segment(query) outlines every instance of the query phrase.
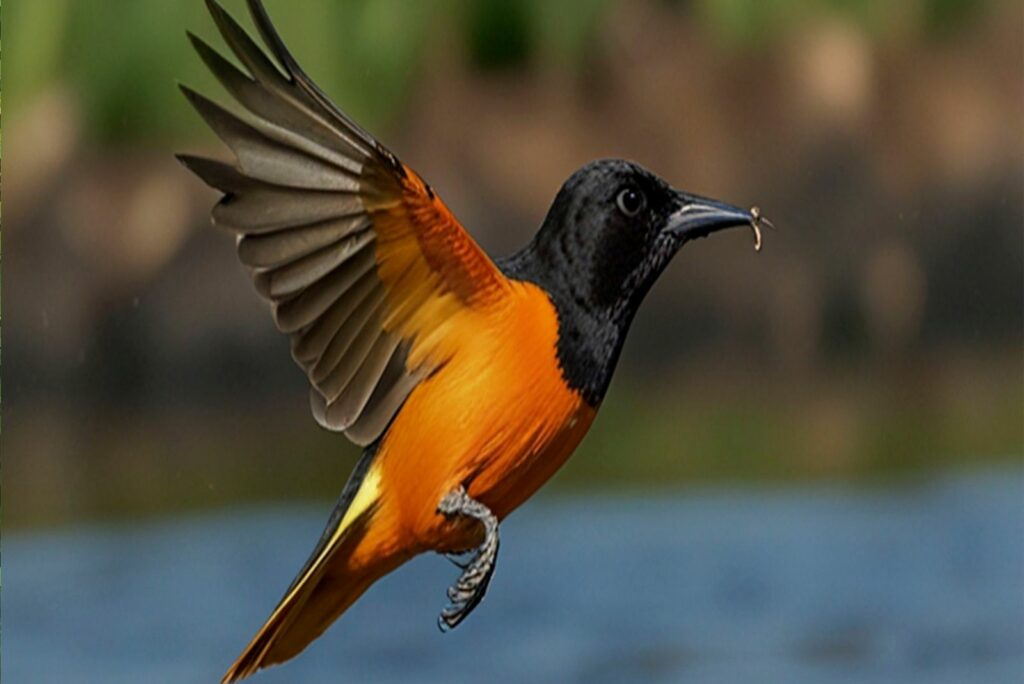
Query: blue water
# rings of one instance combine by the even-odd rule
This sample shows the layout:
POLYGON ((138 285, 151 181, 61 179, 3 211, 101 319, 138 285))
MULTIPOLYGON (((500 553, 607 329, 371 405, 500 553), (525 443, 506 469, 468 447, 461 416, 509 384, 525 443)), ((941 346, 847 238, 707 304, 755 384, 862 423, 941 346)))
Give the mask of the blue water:
MULTIPOLYGON (((809 489, 697 491, 647 498, 548 498, 530 503, 505 523, 497 572, 485 603, 455 632, 442 636, 433 623, 456 569, 438 556, 424 556, 379 583, 299 659, 258 676, 255 682, 828 682, 1022 682, 1024 675, 1024 474, 1012 471, 937 480, 925 485, 869 491, 826 487, 809 489)), ((253 508, 165 522, 82 528, 55 533, 4 536, 3 675, 4 682, 215 682, 272 608, 319 533, 329 506, 253 508)))

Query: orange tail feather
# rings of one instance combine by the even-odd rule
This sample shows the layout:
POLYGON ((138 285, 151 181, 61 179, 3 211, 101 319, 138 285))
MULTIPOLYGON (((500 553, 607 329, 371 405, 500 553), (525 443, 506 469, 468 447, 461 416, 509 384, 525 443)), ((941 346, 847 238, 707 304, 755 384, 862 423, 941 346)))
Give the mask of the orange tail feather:
POLYGON ((319 562, 313 562, 297 580, 270 617, 224 676, 222 684, 238 681, 264 668, 287 661, 297 655, 319 636, 378 579, 396 568, 407 559, 405 555, 375 553, 368 547, 376 545, 380 535, 373 532, 374 522, 371 516, 368 521, 355 521, 346 532, 344 539, 319 562))

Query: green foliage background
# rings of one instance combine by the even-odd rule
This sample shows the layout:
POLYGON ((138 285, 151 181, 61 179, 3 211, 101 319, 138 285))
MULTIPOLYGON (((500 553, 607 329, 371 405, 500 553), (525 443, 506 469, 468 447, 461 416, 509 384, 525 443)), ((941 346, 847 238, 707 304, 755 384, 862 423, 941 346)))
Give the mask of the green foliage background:
MULTIPOLYGON (((540 0, 440 0, 430 3, 407 0, 303 0, 297 3, 266 2, 285 37, 301 36, 302 60, 308 70, 330 93, 336 93, 357 120, 391 123, 402 108, 410 81, 420 68, 426 36, 447 23, 458 27, 465 57, 479 69, 517 69, 538 61, 559 62, 573 68, 586 56, 593 34, 615 0, 575 0, 569 3, 540 0)), ((165 12, 154 11, 151 3, 132 0, 107 0, 101 3, 64 0, 13 3, 5 10, 4 19, 18 59, 7 66, 9 80, 19 84, 14 112, 39 89, 61 77, 73 84, 84 103, 89 135, 100 144, 157 144, 196 136, 202 129, 170 85, 180 78, 200 87, 213 87, 213 79, 199 67, 189 45, 177 32, 165 30, 165 12), (182 64, 193 67, 183 74, 182 64)), ((769 50, 800 22, 826 13, 853 20, 883 39, 901 31, 922 32, 938 40, 984 11, 994 0, 922 0, 918 3, 895 3, 883 0, 661 0, 693 12, 726 50, 769 50), (911 25, 899 21, 909 4, 920 6, 911 25)), ((187 25, 209 40, 215 36, 202 1, 166 3, 166 12, 184 13, 187 25)), ((241 0, 225 0, 223 4, 238 17, 246 16, 241 0)))

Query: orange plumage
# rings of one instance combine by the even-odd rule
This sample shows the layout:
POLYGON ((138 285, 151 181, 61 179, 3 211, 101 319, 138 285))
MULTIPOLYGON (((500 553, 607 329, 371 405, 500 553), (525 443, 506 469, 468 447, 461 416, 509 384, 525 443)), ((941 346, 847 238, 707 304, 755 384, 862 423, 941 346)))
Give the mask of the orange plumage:
POLYGON ((384 438, 377 456, 382 472, 383 491, 395 498, 399 519, 418 550, 458 551, 474 545, 471 540, 449 536, 449 525, 436 515, 436 502, 459 483, 465 484, 469 494, 502 518, 530 496, 561 466, 587 430, 596 411, 565 385, 553 353, 558 324, 550 300, 535 285, 515 283, 506 298, 479 311, 467 311, 451 320, 443 338, 458 343, 447 364, 415 389, 384 438))
POLYGON ((498 558, 498 523, 540 488, 568 458, 588 430, 607 387, 633 315, 647 290, 684 242, 730 226, 752 225, 757 233, 760 215, 678 191, 636 164, 608 159, 583 167, 562 186, 540 231, 527 247, 497 264, 478 246, 426 182, 328 100, 289 54, 258 0, 247 2, 272 60, 214 0, 207 0, 211 15, 244 71, 190 34, 199 55, 246 112, 241 117, 183 86, 184 94, 236 157, 231 164, 187 155, 179 159, 224 196, 213 210, 213 223, 236 233, 238 257, 249 268, 258 292, 269 300, 276 325, 292 339, 292 355, 310 379, 312 412, 319 424, 367 448, 347 484, 318 544, 271 615, 223 679, 228 683, 295 656, 320 634, 376 580, 420 552, 471 552, 438 620, 443 630, 457 626, 483 598, 498 558))
POLYGON ((291 607, 291 620, 271 619, 228 674, 226 681, 293 656, 335 620, 372 582, 423 551, 460 552, 480 544, 481 530, 469 521, 453 521, 437 514, 437 502, 452 488, 464 483, 470 496, 486 505, 501 520, 527 499, 566 461, 590 426, 597 411, 566 386, 552 352, 559 324, 548 296, 533 284, 505 282, 506 295, 449 317, 437 339, 451 342, 442 367, 414 388, 382 440, 371 465, 375 494, 365 514, 332 553, 336 558, 322 574, 309 573, 301 604, 291 607), (264 644, 269 633, 275 640, 264 644))

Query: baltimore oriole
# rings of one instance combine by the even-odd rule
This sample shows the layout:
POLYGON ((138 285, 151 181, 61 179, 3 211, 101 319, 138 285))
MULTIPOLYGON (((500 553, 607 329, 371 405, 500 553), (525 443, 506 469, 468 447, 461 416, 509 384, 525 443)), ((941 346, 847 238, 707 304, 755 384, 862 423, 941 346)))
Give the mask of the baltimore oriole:
POLYGON ((603 399, 633 317, 645 293, 684 243, 731 226, 752 226, 760 246, 761 214, 682 192, 633 162, 597 160, 576 171, 562 186, 533 241, 508 258, 493 260, 475 243, 426 181, 335 106, 301 69, 283 43, 259 0, 248 0, 248 7, 272 60, 214 0, 206 2, 225 41, 246 71, 239 69, 196 36, 188 34, 201 58, 248 114, 237 116, 184 86, 184 95, 236 156, 233 164, 184 155, 178 158, 208 184, 225 194, 212 211, 213 223, 236 232, 238 257, 250 270, 258 292, 270 301, 276 326, 291 337, 292 355, 310 379, 312 412, 318 423, 365 448, 314 550, 269 618, 223 679, 229 683, 296 655, 321 633, 376 580, 421 552, 470 553, 448 595, 450 603, 438 617, 442 631, 455 627, 480 603, 494 570, 499 546, 498 522, 531 496, 568 458, 590 426, 603 399))

